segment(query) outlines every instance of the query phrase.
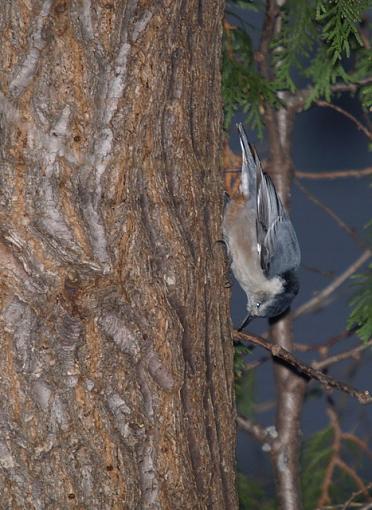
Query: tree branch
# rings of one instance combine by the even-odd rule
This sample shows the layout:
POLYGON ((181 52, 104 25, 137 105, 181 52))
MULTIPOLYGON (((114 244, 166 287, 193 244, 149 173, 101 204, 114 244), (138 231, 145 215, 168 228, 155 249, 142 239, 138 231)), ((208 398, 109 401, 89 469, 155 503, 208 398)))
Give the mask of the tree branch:
MULTIPOLYGON (((349 499, 344 503, 340 509, 341 510, 346 510, 350 508, 350 505, 356 497, 360 496, 363 493, 365 493, 365 489, 370 490, 372 489, 372 483, 369 483, 369 484, 365 486, 365 488, 353 493, 349 499)), ((359 510, 362 510, 366 508, 367 507, 364 507, 359 510)))
POLYGON ((359 130, 361 130, 369 140, 372 140, 372 132, 370 132, 368 128, 367 128, 354 116, 349 112, 342 108, 332 103, 330 103, 326 101, 319 100, 315 102, 317 106, 329 108, 334 110, 341 114, 353 122, 359 130))
MULTIPOLYGON (((349 178, 353 177, 360 178, 372 175, 372 167, 367 167, 362 169, 355 169, 325 172, 326 171, 311 172, 296 170, 294 174, 297 178, 301 179, 314 180, 331 180, 339 178, 349 178)), ((242 169, 238 167, 225 167, 224 172, 227 176, 231 175, 240 175, 242 169)), ((239 161, 241 162, 241 157, 239 161)))
POLYGON ((354 434, 346 432, 342 432, 342 438, 343 440, 352 442, 368 456, 368 457, 372 458, 372 453, 367 444, 367 443, 362 440, 354 434))
POLYGON ((233 337, 244 343, 251 343, 258 345, 271 352, 272 356, 280 360, 290 367, 293 368, 303 376, 309 379, 315 379, 328 389, 332 388, 344 392, 357 399, 362 404, 368 404, 372 403, 372 396, 367 390, 363 391, 360 391, 345 383, 337 380, 307 365, 298 359, 291 353, 279 345, 273 344, 262 338, 245 333, 234 331, 233 337))
POLYGON ((243 430, 247 432, 252 436, 259 442, 263 444, 267 443, 268 445, 272 444, 277 434, 276 434, 274 438, 271 431, 271 427, 265 429, 259 424, 248 418, 240 416, 237 416, 236 420, 239 427, 243 430))
POLYGON ((370 76, 356 82, 347 84, 345 83, 337 83, 331 86, 331 90, 335 93, 340 92, 356 92, 359 87, 363 86, 368 85, 372 83, 372 76, 370 76))
POLYGON ((346 473, 348 474, 350 478, 352 478, 354 482, 366 497, 369 497, 368 494, 366 487, 363 481, 353 469, 346 463, 341 458, 337 458, 335 462, 335 466, 336 465, 346 473))
POLYGON ((248 371, 250 370, 254 370, 262 365, 269 360, 269 356, 264 356, 259 359, 252 362, 246 362, 245 365, 244 369, 248 371))
POLYGON ((356 177, 358 178, 367 176, 372 175, 372 167, 368 167, 363 169, 355 169, 339 171, 323 172, 313 172, 295 171, 295 176, 301 179, 318 180, 330 180, 340 178, 345 178, 356 177))
MULTIPOLYGON (((342 440, 345 439, 345 433, 342 432, 338 417, 335 411, 332 401, 328 399, 327 413, 329 417, 331 426, 333 430, 332 454, 323 479, 321 494, 316 508, 329 508, 324 506, 325 505, 330 503, 330 491, 336 466, 350 477, 358 487, 360 489, 358 495, 363 494, 367 501, 371 501, 369 494, 369 485, 366 485, 357 473, 355 469, 350 466, 341 458, 342 440)), ((348 504, 353 500, 355 496, 352 496, 345 504, 342 508, 347 508, 348 504)))
POLYGON ((296 309, 291 314, 293 318, 296 318, 307 313, 309 313, 319 308, 327 298, 329 298, 333 292, 334 292, 353 274, 370 258, 372 254, 371 250, 367 250, 362 253, 362 255, 341 274, 336 278, 335 278, 331 284, 327 286, 314 297, 296 309))
POLYGON ((302 185, 298 179, 295 179, 296 184, 301 191, 306 195, 308 199, 316 205, 324 212, 334 220, 340 228, 346 232, 359 246, 365 249, 367 247, 365 243, 359 238, 355 231, 340 218, 331 208, 326 205, 318 198, 312 193, 304 186, 302 185))
POLYGON ((341 430, 338 423, 337 416, 333 408, 329 406, 327 409, 327 413, 330 419, 331 425, 333 429, 333 434, 332 455, 329 462, 324 475, 323 482, 321 488, 321 494, 318 503, 317 508, 321 507, 325 504, 330 502, 329 492, 332 482, 333 474, 335 469, 336 463, 336 459, 338 456, 341 449, 341 430))
POLYGON ((262 74, 266 79, 270 79, 270 70, 271 70, 269 57, 269 53, 270 47, 274 33, 275 29, 275 22, 279 13, 279 9, 277 3, 272 0, 268 0, 266 3, 266 9, 259 49, 256 55, 256 60, 258 63, 260 70, 262 74))
MULTIPOLYGON (((289 96, 287 103, 288 108, 296 112, 302 111, 306 101, 312 91, 311 87, 299 90, 295 93, 289 96)), ((334 93, 340 93, 344 92, 355 93, 361 87, 372 83, 372 77, 368 77, 357 82, 351 83, 337 83, 331 86, 331 91, 334 93)))
POLYGON ((323 353, 328 353, 329 349, 335 345, 341 340, 351 337, 355 332, 357 328, 355 327, 341 332, 341 333, 332 336, 325 341, 324 342, 320 342, 309 344, 296 343, 294 347, 296 351, 302 352, 317 351, 323 353))
POLYGON ((318 370, 323 369, 341 361, 351 358, 355 357, 363 351, 369 348, 372 344, 372 338, 366 343, 362 344, 347 351, 334 355, 322 360, 313 362, 311 365, 313 368, 318 370))

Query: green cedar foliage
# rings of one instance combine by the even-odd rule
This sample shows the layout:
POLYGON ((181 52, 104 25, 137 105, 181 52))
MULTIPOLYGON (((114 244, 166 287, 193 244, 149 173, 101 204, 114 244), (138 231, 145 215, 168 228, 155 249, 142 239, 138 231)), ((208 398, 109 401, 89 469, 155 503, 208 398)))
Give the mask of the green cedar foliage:
POLYGON ((246 115, 246 120, 248 124, 258 131, 259 135, 262 136, 263 130, 263 125, 261 115, 263 102, 275 107, 279 106, 280 102, 276 94, 274 84, 267 81, 261 76, 257 70, 250 38, 247 32, 242 29, 229 30, 225 35, 223 48, 224 60, 222 71, 222 82, 225 111, 225 127, 227 128, 230 124, 233 116, 237 110, 242 110, 246 115))
MULTIPOLYGON (((350 303, 351 307, 351 312, 346 326, 350 329, 356 328, 356 332, 361 339, 366 342, 372 338, 372 263, 370 263, 364 273, 357 274, 353 276, 354 284, 356 291, 350 303)), ((366 225, 367 235, 367 240, 372 250, 372 220, 366 225)))
POLYGON ((305 510, 313 510, 318 505, 316 505, 321 493, 322 484, 332 453, 332 443, 333 433, 331 427, 327 427, 317 432, 305 442, 302 452, 302 487, 305 510))
MULTIPOLYGON (((355 66, 354 71, 352 75, 352 80, 357 82, 363 80, 367 76, 372 76, 372 51, 368 49, 362 48, 355 52, 355 66)), ((362 106, 365 111, 371 111, 372 107, 372 83, 364 85, 360 90, 359 95, 362 106)))
POLYGON ((357 328, 356 332, 362 340, 367 342, 372 336, 372 264, 370 264, 365 273, 359 274, 354 276, 354 280, 358 289, 358 290, 351 301, 352 310, 347 324, 350 329, 356 326, 357 328))
POLYGON ((237 408, 239 413, 245 416, 251 416, 254 402, 254 370, 246 370, 246 357, 251 352, 250 348, 243 345, 238 345, 235 347, 234 358, 235 392, 237 408))
POLYGON ((267 498, 265 490, 259 481, 250 479, 241 473, 237 473, 237 480, 239 500, 239 510, 277 510, 277 505, 274 499, 267 498))
MULTIPOLYGON (((336 83, 348 83, 361 82, 371 75, 372 60, 371 51, 363 47, 360 31, 360 24, 368 6, 368 0, 288 0, 282 8, 282 27, 279 34, 272 41, 269 57, 272 75, 268 80, 260 74, 251 40, 252 29, 231 12, 232 3, 243 9, 263 9, 264 3, 258 0, 241 0, 228 3, 227 16, 229 22, 235 25, 226 27, 224 40, 223 89, 225 108, 225 127, 229 126, 235 112, 242 109, 246 114, 246 121, 261 137, 263 133, 262 111, 265 105, 277 108, 281 105, 279 91, 285 91, 294 94, 305 82, 309 88, 306 104, 308 108, 317 99, 324 98, 329 101, 332 95, 332 86, 336 83)), ((367 110, 372 106, 372 84, 366 84, 358 89, 362 105, 367 110)))
MULTIPOLYGON (((333 450, 332 445, 334 438, 333 428, 329 426, 316 433, 306 441, 303 447, 301 459, 302 469, 302 487, 304 503, 304 510, 313 510, 317 507, 317 503, 321 494, 322 485, 327 469, 332 458, 333 450)), ((337 467, 333 472, 332 479, 330 486, 330 497, 333 505, 341 504, 349 498, 351 494, 360 488, 355 483, 354 477, 337 467)), ((352 455, 353 461, 351 467, 359 477, 358 468, 362 471, 366 466, 365 452, 353 442, 345 438, 342 442, 342 449, 338 453, 345 462, 350 456, 345 448, 347 446, 352 455)), ((365 495, 361 495, 361 501, 365 499, 365 495)))

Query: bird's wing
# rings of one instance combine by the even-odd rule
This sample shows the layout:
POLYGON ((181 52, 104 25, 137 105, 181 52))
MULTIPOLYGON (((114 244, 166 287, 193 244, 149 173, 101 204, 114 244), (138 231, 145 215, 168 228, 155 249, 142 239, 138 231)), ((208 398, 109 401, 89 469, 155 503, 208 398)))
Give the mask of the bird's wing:
POLYGON ((298 268, 301 256, 297 237, 292 224, 278 196, 274 186, 269 176, 260 171, 258 178, 257 207, 257 238, 260 255, 262 269, 269 278, 279 275, 298 268))
POLYGON ((247 202, 247 206, 257 213, 256 221, 257 231, 257 248, 263 270, 267 277, 271 277, 285 273, 298 267, 300 263, 300 249, 294 229, 290 220, 278 196, 274 186, 269 176, 263 173, 261 163, 255 149, 249 145, 243 125, 238 124, 242 154, 242 166, 240 190, 247 202))

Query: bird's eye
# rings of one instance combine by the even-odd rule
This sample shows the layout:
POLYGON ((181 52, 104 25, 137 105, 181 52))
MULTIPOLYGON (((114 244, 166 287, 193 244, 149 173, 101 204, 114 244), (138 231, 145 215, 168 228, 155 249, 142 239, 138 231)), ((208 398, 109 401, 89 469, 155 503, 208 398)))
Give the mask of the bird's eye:
POLYGON ((257 302, 256 304, 256 308, 259 309, 261 305, 261 303, 257 302))

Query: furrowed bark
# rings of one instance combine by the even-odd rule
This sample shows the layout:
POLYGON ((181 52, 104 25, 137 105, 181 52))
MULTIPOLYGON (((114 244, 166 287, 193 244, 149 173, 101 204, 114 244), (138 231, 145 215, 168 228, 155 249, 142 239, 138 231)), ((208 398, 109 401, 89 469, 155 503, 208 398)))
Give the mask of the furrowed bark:
POLYGON ((1 348, 1 393, 6 396, 0 405, 0 488, 2 505, 12 508, 39 508, 217 509, 237 507, 234 483, 235 432, 231 334, 229 326, 228 290, 224 289, 223 254, 219 247, 223 189, 220 168, 221 115, 220 68, 222 2, 142 1, 36 0, 7 2, 1 10, 2 50, 0 57, 1 186, 0 190, 1 348))

